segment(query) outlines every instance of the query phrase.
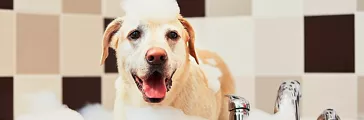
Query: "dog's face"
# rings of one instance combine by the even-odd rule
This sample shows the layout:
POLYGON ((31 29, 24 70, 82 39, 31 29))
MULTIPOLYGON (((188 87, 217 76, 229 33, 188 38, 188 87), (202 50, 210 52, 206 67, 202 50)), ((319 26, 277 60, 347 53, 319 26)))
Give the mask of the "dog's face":
POLYGON ((106 60, 108 47, 110 47, 116 50, 118 61, 119 72, 122 72, 124 76, 129 76, 127 80, 132 81, 142 94, 145 101, 151 103, 160 103, 166 96, 167 92, 171 90, 173 82, 172 78, 177 69, 181 68, 185 63, 189 61, 189 52, 194 58, 198 64, 193 44, 194 44, 194 35, 192 27, 186 20, 181 17, 175 20, 160 22, 152 22, 147 20, 119 18, 115 19, 107 28, 104 35, 104 49, 102 61, 106 60))

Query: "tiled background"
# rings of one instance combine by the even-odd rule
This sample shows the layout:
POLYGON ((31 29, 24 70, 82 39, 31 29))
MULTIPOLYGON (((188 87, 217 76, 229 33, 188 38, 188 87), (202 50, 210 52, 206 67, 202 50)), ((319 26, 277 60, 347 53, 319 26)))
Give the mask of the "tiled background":
MULTIPOLYGON (((178 0, 183 15, 188 18, 196 30, 198 46, 215 51, 223 57, 234 75, 238 86, 238 94, 250 100, 253 106, 268 112, 272 113, 277 89, 282 80, 296 79, 302 82, 303 95, 302 112, 303 117, 317 117, 325 108, 334 108, 343 119, 355 119, 364 114, 364 0, 223 0, 178 0)), ((117 76, 114 57, 108 58, 105 66, 99 66, 101 51, 101 39, 105 25, 113 18, 124 15, 119 6, 119 0, 0 0, 0 120, 12 120, 16 116, 25 112, 26 100, 20 97, 24 94, 42 90, 49 90, 55 92, 58 98, 73 109, 77 109, 86 103, 102 103, 108 110, 112 108, 114 92, 113 83, 117 76)))

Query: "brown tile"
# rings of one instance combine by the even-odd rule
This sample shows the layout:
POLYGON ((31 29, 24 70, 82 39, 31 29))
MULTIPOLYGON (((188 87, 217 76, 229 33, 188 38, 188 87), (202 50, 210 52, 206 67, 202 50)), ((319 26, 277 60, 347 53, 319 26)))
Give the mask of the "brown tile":
POLYGON ((358 111, 359 115, 364 115, 364 76, 360 76, 358 80, 358 111))
POLYGON ((101 93, 102 89, 101 88, 101 77, 64 77, 63 80, 63 89, 62 87, 63 93, 62 91, 63 97, 63 104, 65 104, 70 108, 76 110, 78 110, 88 103, 101 103, 101 98, 102 100, 101 93))
POLYGON ((101 14, 101 0, 63 0, 63 12, 66 13, 79 13, 96 14, 101 14))
POLYGON ((0 9, 13 9, 13 0, 1 0, 0 3, 0 9))
MULTIPOLYGON (((14 57, 15 51, 14 53, 15 35, 15 12, 9 11, 0 11, 0 16, 1 20, 0 25, 0 49, 1 47, 0 54, 1 55, 0 62, 0 76, 10 76, 14 74, 15 61, 14 57)), ((0 3, 1 5, 1 1, 0 3)))
MULTIPOLYGON (((105 62, 104 69, 106 74, 107 73, 118 73, 117 62, 115 54, 115 50, 114 50, 111 48, 109 48, 109 55, 105 62)), ((105 18, 104 21, 104 30, 105 30, 108 24, 113 20, 115 19, 113 18, 105 18)))
POLYGON ((355 70, 354 36, 354 15, 335 15, 331 16, 309 16, 305 17, 305 26, 304 30, 305 34, 305 72, 338 72, 353 73, 355 70))
POLYGON ((17 14, 17 34, 16 51, 17 57, 16 66, 18 74, 55 74, 59 73, 59 17, 57 16, 46 15, 26 14, 17 14))
POLYGON ((105 73, 118 73, 117 62, 117 60, 115 55, 116 53, 114 52, 116 51, 111 48, 109 48, 109 55, 107 59, 106 58, 104 67, 105 73))
POLYGON ((256 76, 255 91, 255 98, 256 104, 255 104, 257 108, 264 111, 268 113, 273 113, 275 103, 277 95, 277 92, 279 88, 280 84, 287 80, 298 80, 302 85, 302 78, 299 76, 258 76, 257 78, 256 76))
POLYGON ((13 120, 13 78, 11 77, 0 77, 0 107, 0 120, 13 120))
POLYGON ((70 14, 68 15, 62 15, 61 20, 62 25, 61 30, 61 74, 67 76, 91 76, 89 75, 96 76, 100 76, 103 72, 103 66, 100 65, 100 58, 102 50, 102 46, 103 22, 103 18, 98 15, 82 15, 70 14))
POLYGON ((205 0, 177 0, 178 3, 180 7, 180 9, 182 16, 187 17, 204 17, 205 15, 205 0))

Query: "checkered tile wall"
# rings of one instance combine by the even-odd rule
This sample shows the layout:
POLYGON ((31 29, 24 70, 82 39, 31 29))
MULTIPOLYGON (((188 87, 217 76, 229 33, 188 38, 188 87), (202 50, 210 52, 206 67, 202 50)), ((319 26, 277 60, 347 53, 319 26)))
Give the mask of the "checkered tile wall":
MULTIPOLYGON (((323 110, 327 108, 334 108, 344 118, 356 118, 364 113, 364 0, 223 0, 178 0, 183 15, 187 17, 196 30, 198 46, 215 51, 223 57, 234 75, 238 86, 238 94, 250 100, 254 106, 272 114, 276 91, 281 80, 296 79, 302 82, 303 96, 302 113, 303 117, 315 117, 323 110)), ((104 28, 113 18, 124 15, 119 6, 119 0, 0 0, 0 120, 12 120, 20 114, 27 111, 23 109, 26 102, 20 97, 24 94, 42 90, 49 90, 55 92, 60 100, 74 109, 78 109, 86 103, 101 103, 108 109, 112 108, 114 94, 113 83, 117 76, 117 70, 115 64, 115 57, 110 56, 107 60, 105 66, 98 66, 101 53, 101 40, 104 28)))

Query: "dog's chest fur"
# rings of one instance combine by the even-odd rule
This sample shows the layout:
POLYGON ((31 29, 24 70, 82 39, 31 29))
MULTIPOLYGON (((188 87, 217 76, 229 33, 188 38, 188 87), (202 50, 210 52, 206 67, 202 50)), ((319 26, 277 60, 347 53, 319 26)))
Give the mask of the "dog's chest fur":
POLYGON ((181 91, 177 96, 180 96, 176 100, 172 102, 171 106, 181 109, 185 114, 199 116, 206 118, 210 120, 216 120, 218 116, 220 111, 221 101, 221 93, 220 91, 216 93, 208 87, 206 79, 202 72, 197 66, 193 65, 190 66, 194 69, 190 69, 189 76, 187 79, 187 83, 181 91))

